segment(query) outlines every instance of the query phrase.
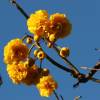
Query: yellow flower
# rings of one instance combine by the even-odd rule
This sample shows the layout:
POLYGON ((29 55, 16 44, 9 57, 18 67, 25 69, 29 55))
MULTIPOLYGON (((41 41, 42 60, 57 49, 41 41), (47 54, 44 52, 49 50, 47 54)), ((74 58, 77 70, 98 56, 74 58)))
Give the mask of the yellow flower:
POLYGON ((51 28, 53 34, 56 34, 56 37, 59 38, 64 38, 64 37, 69 35, 71 31, 72 26, 71 25, 69 21, 65 15, 64 14, 56 13, 50 16, 51 28))
POLYGON ((40 82, 35 86, 37 87, 39 91, 41 96, 49 97, 57 87, 57 84, 53 79, 51 75, 47 75, 49 76, 42 76, 44 77, 40 78, 40 82))
POLYGON ((29 31, 34 34, 40 36, 40 37, 44 35, 45 32, 48 28, 48 22, 49 24, 48 18, 48 14, 46 10, 39 10, 35 12, 36 13, 31 14, 29 19, 27 21, 27 26, 29 31))
POLYGON ((28 47, 21 41, 23 40, 21 40, 17 38, 12 40, 4 47, 4 61, 6 64, 10 64, 18 62, 22 60, 25 60, 27 58, 28 54, 28 47))
POLYGON ((23 80, 21 81, 25 84, 28 85, 32 85, 38 83, 39 79, 38 73, 39 75, 38 71, 38 67, 35 65, 31 66, 33 67, 28 67, 28 69, 26 70, 28 70, 26 78, 23 80))
POLYGON ((22 80, 26 78, 27 74, 27 68, 23 62, 18 63, 20 64, 8 64, 7 67, 7 71, 9 76, 14 84, 18 84, 22 82, 22 80))
POLYGON ((62 48, 61 48, 60 52, 60 56, 63 57, 68 57, 70 53, 70 52, 69 48, 64 47, 62 48))

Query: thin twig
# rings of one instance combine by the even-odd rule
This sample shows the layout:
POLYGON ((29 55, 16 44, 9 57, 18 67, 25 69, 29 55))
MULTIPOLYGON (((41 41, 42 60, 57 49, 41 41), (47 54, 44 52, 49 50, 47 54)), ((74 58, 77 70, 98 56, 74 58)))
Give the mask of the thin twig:
POLYGON ((60 94, 61 100, 64 100, 63 96, 61 95, 60 94))
POLYGON ((0 87, 2 85, 3 81, 2 82, 2 77, 0 75, 0 87))
POLYGON ((54 89, 54 94, 57 100, 60 100, 58 96, 58 95, 54 89))
POLYGON ((100 79, 99 79, 92 77, 90 80, 97 83, 100 83, 100 79))
POLYGON ((96 51, 100 51, 100 48, 95 48, 96 51))
POLYGON ((28 15, 24 10, 16 1, 17 0, 10 0, 10 2, 16 6, 16 7, 27 20, 29 17, 28 15))
POLYGON ((40 60, 40 70, 42 68, 42 64, 43 60, 40 60))
POLYGON ((34 43, 33 43, 30 48, 28 52, 29 57, 32 50, 35 45, 34 43))
POLYGON ((90 68, 83 66, 79 68, 86 70, 91 70, 100 71, 100 69, 92 68, 90 68))
MULTIPOLYGON (((94 75, 96 74, 97 70, 90 70, 90 72, 86 75, 88 78, 89 79, 94 75)), ((95 69, 100 69, 100 62, 99 62, 92 68, 95 69)))

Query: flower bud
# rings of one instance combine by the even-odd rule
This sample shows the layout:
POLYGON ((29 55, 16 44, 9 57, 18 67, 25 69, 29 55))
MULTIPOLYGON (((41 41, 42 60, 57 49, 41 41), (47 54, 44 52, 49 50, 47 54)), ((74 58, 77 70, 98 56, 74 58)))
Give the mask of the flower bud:
POLYGON ((32 38, 28 37, 26 41, 26 43, 31 44, 32 44, 32 38))
POLYGON ((46 56, 44 52, 43 51, 39 51, 37 55, 37 58, 41 60, 43 60, 45 57, 46 56))
POLYGON ((49 41, 52 42, 53 42, 57 39, 56 38, 55 34, 51 34, 49 37, 49 41))
POLYGON ((35 42, 39 42, 40 38, 38 35, 34 35, 34 40, 35 42))
POLYGON ((60 56, 63 57, 68 57, 70 53, 70 52, 69 48, 64 47, 62 48, 61 48, 60 52, 60 56))
POLYGON ((47 45, 50 49, 52 47, 52 43, 50 42, 49 41, 47 45))
POLYGON ((47 76, 49 74, 49 70, 47 68, 43 68, 43 72, 42 72, 44 76, 47 76))
POLYGON ((35 51, 34 49, 34 53, 33 53, 35 57, 36 57, 39 51, 37 48, 35 51))

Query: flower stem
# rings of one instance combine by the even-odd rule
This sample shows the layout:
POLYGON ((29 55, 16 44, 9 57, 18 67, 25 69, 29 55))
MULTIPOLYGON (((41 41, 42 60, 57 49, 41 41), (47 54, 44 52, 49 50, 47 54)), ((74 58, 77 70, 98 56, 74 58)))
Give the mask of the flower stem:
POLYGON ((42 69, 42 64, 43 60, 40 60, 40 69, 42 69))
POLYGON ((63 96, 61 95, 60 94, 61 100, 64 100, 63 96))
POLYGON ((33 43, 30 48, 28 52, 28 55, 29 57, 32 50, 35 45, 34 43, 33 43))
POLYGON ((54 94, 57 100, 60 100, 58 96, 58 95, 54 89, 54 94))
POLYGON ((16 1, 17 0, 10 0, 10 2, 16 6, 16 7, 27 20, 29 17, 28 15, 23 9, 16 1))

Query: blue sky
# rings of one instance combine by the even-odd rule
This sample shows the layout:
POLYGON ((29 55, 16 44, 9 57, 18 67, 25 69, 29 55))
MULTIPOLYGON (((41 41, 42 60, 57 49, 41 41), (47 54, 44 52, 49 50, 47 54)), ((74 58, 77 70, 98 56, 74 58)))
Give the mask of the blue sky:
MULTIPOLYGON (((17 0, 17 1, 25 10, 28 14, 30 14, 35 11, 39 9, 43 9, 47 10, 49 14, 55 13, 57 12, 61 13, 65 13, 68 17, 73 26, 72 31, 70 36, 58 41, 57 43, 62 46, 67 46, 70 48, 71 52, 70 57, 68 58, 72 63, 76 65, 79 70, 84 73, 86 73, 89 71, 83 71, 83 70, 79 68, 82 66, 86 66, 90 67, 94 66, 100 57, 100 52, 95 51, 94 48, 99 48, 100 46, 100 41, 99 43, 100 37, 100 27, 99 29, 100 23, 100 10, 99 12, 100 7, 100 5, 99 7, 100 1, 98 0, 17 0)), ((1 58, 0 65, 0 74, 2 75, 4 83, 0 88, 0 100, 55 100, 55 96, 53 94, 50 98, 46 98, 40 97, 40 96, 37 90, 33 85, 29 87, 22 84, 20 85, 14 85, 9 78, 6 71, 6 66, 3 62, 3 48, 6 43, 10 40, 17 37, 21 38, 24 34, 25 32, 29 33, 28 32, 26 25, 26 20, 19 12, 16 8, 9 3, 9 0, 0 0, 0 60, 1 58)), ((100 100, 100 94, 99 96, 100 88, 100 84, 95 83, 91 81, 85 84, 81 84, 78 88, 74 89, 72 86, 77 81, 71 77, 69 73, 63 71, 56 68, 52 64, 45 60, 44 64, 43 62, 44 67, 48 67, 50 70, 55 79, 58 83, 59 84, 59 88, 57 90, 58 93, 63 95, 62 96, 66 99, 64 100, 73 100, 74 96, 80 95, 84 97, 80 100, 100 100)), ((54 51, 51 53, 52 50, 45 51, 59 62, 63 64, 64 64, 62 60, 58 58, 54 51)), ((100 72, 98 72, 95 76, 99 78, 100 74, 100 72)))

